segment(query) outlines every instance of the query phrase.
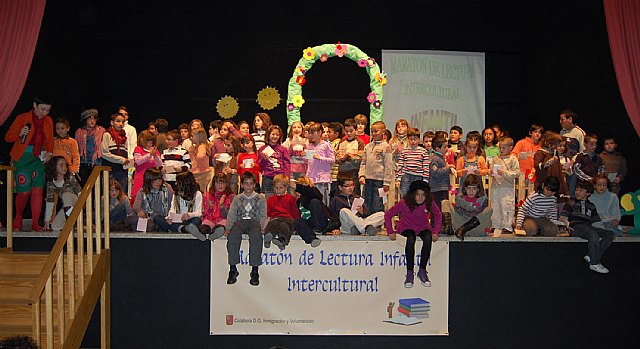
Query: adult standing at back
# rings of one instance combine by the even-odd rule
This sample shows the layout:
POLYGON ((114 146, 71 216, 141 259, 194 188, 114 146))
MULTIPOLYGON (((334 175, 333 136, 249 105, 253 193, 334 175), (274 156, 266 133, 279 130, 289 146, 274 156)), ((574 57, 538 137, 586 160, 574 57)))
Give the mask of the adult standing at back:
POLYGON ((13 224, 13 229, 21 232, 23 213, 30 198, 32 217, 32 231, 41 231, 45 230, 38 222, 41 211, 45 181, 44 177, 45 171, 44 162, 51 159, 54 145, 53 132, 53 121, 49 115, 52 105, 51 98, 41 96, 34 98, 32 111, 18 115, 5 135, 5 141, 14 144, 10 153, 12 161, 16 169, 16 214, 13 224))

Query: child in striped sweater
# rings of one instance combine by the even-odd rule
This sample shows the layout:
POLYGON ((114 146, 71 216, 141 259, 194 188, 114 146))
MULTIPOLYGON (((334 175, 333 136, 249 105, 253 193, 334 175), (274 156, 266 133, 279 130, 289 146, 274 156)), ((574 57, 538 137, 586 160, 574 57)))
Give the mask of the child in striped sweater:
POLYGON ((557 236, 558 232, 558 228, 551 220, 558 220, 556 200, 557 201, 556 195, 560 185, 558 178, 554 176, 548 176, 545 180, 540 190, 529 195, 524 203, 519 209, 516 221, 516 229, 525 231, 527 236, 543 235, 546 236, 557 236))
POLYGON ((402 150, 397 164, 396 183, 396 188, 399 189, 402 197, 407 193, 410 185, 413 181, 418 180, 428 181, 429 166, 430 162, 428 152, 426 149, 419 146, 420 142, 420 131, 416 128, 410 128, 407 132, 407 137, 409 141, 409 146, 402 150))

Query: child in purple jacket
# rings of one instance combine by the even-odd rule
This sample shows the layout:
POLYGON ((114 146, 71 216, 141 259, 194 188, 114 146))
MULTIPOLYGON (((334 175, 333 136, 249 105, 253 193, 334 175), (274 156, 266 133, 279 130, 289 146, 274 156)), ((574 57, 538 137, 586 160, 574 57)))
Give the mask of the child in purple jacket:
POLYGON ((442 217, 441 211, 431 197, 430 188, 427 182, 421 180, 417 180, 411 183, 408 191, 404 198, 385 213, 385 226, 390 239, 395 240, 397 232, 407 238, 405 248, 405 252, 407 267, 407 272, 404 284, 404 287, 409 288, 413 287, 414 275, 415 244, 417 235, 423 240, 419 269, 417 275, 421 282, 426 287, 431 286, 426 270, 426 266, 430 257, 432 242, 438 241, 438 233, 441 227, 442 217), (400 219, 396 224, 396 230, 393 229, 392 218, 397 215, 400 215, 400 219))
POLYGON ((273 183, 273 178, 278 174, 283 174, 288 177, 290 176, 290 170, 291 164, 288 149, 281 145, 283 133, 280 127, 276 125, 271 125, 267 130, 265 140, 266 144, 258 149, 258 163, 262 169, 262 190, 267 199, 271 196, 275 194, 273 183))

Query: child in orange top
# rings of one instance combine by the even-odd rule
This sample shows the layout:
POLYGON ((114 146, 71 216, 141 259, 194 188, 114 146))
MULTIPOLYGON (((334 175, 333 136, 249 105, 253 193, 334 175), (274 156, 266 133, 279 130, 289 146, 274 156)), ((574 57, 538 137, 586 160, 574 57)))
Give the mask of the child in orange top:
POLYGON ((63 156, 67 162, 70 175, 73 176, 79 173, 80 165, 80 158, 78 149, 78 145, 75 139, 69 137, 68 133, 70 129, 69 119, 64 118, 58 118, 55 122, 55 127, 56 137, 54 141, 54 145, 53 156, 63 156))
POLYGON ((479 176, 486 176, 488 173, 488 168, 484 157, 477 154, 480 146, 479 139, 470 137, 468 137, 465 143, 465 154, 457 158, 456 165, 457 176, 460 177, 460 187, 462 187, 465 179, 469 174, 475 174, 479 176))

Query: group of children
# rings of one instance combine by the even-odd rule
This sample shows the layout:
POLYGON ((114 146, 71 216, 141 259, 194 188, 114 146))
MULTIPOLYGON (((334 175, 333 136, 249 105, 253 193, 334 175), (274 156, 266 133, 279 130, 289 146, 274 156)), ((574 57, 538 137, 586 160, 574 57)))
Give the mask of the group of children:
MULTIPOLYGON (((68 136, 69 122, 62 118, 55 121, 56 139, 49 142, 47 132, 53 132, 48 115, 51 103, 34 101, 34 110, 17 118, 4 139, 14 143, 12 154, 19 176, 24 172, 32 177, 25 185, 18 176, 17 212, 13 227, 19 230, 26 199, 21 194, 42 184, 36 175, 31 176, 32 162, 48 161, 46 170, 47 206, 45 225, 58 230, 93 165, 100 164, 111 167, 110 197, 111 223, 114 229, 131 230, 140 229, 142 218, 144 231, 169 231, 190 233, 202 241, 213 240, 226 235, 230 269, 227 283, 234 284, 238 276, 239 249, 242 234, 249 234, 250 283, 258 286, 262 248, 273 244, 284 251, 294 232, 314 248, 320 245, 320 234, 377 234, 383 224, 392 240, 397 233, 406 237, 407 273, 404 286, 412 287, 416 237, 423 241, 421 262, 417 276, 424 286, 431 285, 425 269, 432 243, 441 232, 458 237, 496 235, 513 230, 515 202, 515 180, 524 169, 535 171, 537 192, 529 197, 517 213, 516 229, 524 228, 528 235, 549 234, 556 230, 540 218, 557 218, 556 193, 560 195, 572 234, 589 239, 589 264, 594 271, 603 272, 600 256, 608 246, 605 242, 592 244, 593 231, 604 241, 603 234, 617 228, 620 213, 615 211, 617 197, 607 194, 607 176, 595 176, 602 173, 614 174, 613 183, 619 185, 626 174, 626 167, 611 137, 605 140, 606 163, 594 152, 597 139, 594 135, 583 136, 582 152, 574 156, 566 150, 575 148, 569 137, 579 137, 567 120, 576 121, 577 115, 571 111, 562 112, 561 121, 565 137, 532 124, 529 137, 516 144, 497 127, 469 132, 463 144, 463 129, 454 125, 448 134, 443 131, 421 133, 404 119, 396 122, 393 135, 380 120, 370 125, 371 137, 364 132, 369 121, 361 114, 342 123, 291 123, 286 141, 283 129, 271 122, 268 113, 256 113, 251 134, 248 122, 212 121, 206 132, 202 121, 196 119, 169 132, 167 120, 157 119, 138 135, 128 123, 126 106, 110 117, 110 129, 97 126, 98 113, 94 108, 83 112, 80 119, 86 124, 77 131, 75 140, 68 136), (584 180, 595 179, 599 202, 609 208, 603 224, 588 232, 571 219, 596 220, 598 214, 579 218, 573 206, 587 197, 570 196, 572 176, 584 180), (451 173, 459 177, 460 185, 453 204, 449 199, 451 173), (493 176, 491 204, 487 198, 482 176, 493 176), (127 195, 130 168, 134 175, 129 199, 127 195), (34 156, 44 147, 42 160, 34 156)), ((576 180, 576 188, 591 190, 576 180)), ((596 213, 589 208, 578 213, 596 213)))

